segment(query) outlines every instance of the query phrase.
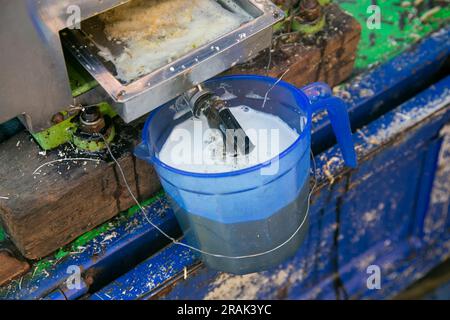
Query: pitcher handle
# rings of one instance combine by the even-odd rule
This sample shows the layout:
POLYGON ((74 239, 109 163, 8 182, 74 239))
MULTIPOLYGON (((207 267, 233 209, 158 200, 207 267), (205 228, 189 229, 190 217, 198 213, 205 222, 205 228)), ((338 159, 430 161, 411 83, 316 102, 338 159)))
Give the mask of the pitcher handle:
POLYGON ((353 140, 349 117, 346 104, 342 99, 333 96, 331 88, 327 84, 318 82, 307 86, 301 89, 308 97, 310 101, 311 109, 312 114, 326 110, 330 119, 330 121, 344 160, 347 166, 353 168, 357 167, 357 158, 353 140))

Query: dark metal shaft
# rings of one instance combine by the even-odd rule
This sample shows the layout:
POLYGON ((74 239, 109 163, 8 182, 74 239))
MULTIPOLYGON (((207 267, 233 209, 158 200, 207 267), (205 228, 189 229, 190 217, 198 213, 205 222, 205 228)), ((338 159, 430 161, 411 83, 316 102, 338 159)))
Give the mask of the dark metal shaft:
POLYGON ((245 155, 249 154, 255 147, 229 108, 228 103, 208 91, 203 90, 199 90, 190 100, 191 107, 195 116, 199 116, 200 114, 204 114, 208 121, 210 128, 217 129, 221 131, 226 147, 226 152, 236 156, 240 154, 245 155))
POLYGON ((204 110, 204 113, 208 121, 210 127, 218 129, 222 132, 226 146, 226 151, 235 155, 241 154, 246 155, 250 153, 255 147, 245 132, 224 101, 215 99, 214 98, 209 107, 204 110))

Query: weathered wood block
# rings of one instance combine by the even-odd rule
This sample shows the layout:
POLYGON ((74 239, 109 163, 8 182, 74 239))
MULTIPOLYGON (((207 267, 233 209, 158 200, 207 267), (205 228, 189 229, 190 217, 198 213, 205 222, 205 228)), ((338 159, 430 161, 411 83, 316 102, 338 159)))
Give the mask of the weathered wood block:
POLYGON ((7 251, 0 251, 0 287, 7 284, 12 280, 26 273, 30 269, 30 265, 27 262, 17 258, 11 253, 7 251))
MULTIPOLYGON (((72 241, 79 236, 134 205, 116 165, 110 162, 72 161, 46 166, 33 176, 34 170, 44 163, 66 157, 75 158, 76 154, 62 156, 61 152, 53 151, 43 155, 35 142, 24 132, 0 145, 0 195, 9 199, 0 201, 0 218, 12 241, 27 259, 37 259, 45 256, 72 241)), ((129 150, 125 150, 119 160, 133 192, 142 200, 148 198, 161 188, 152 166, 135 158, 129 150)))

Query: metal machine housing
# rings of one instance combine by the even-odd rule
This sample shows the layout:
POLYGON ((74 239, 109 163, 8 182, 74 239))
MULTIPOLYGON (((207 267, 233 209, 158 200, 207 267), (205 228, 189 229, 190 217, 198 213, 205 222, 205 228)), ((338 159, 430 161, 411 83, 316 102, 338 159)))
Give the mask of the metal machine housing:
MULTIPOLYGON (((95 103, 106 100, 113 106, 126 123, 136 119, 200 83, 222 72, 239 63, 247 61, 271 44, 272 26, 283 18, 283 11, 267 0, 236 0, 232 1, 255 18, 222 37, 151 73, 129 84, 124 84, 117 80, 93 50, 91 46, 86 46, 87 40, 81 31, 73 28, 79 22, 76 15, 83 21, 129 1, 111 0, 96 1, 92 0, 18 0, 14 1, 0 0, 2 7, 0 15, 0 40, 2 44, 0 86, 0 96, 2 100, 2 109, 0 113, 0 124, 20 114, 30 132, 38 132, 51 127, 51 116, 74 103, 95 103), (76 98, 72 97, 62 43, 67 44, 69 48, 77 47, 76 57, 84 68, 93 76, 100 86, 94 90, 76 98)), ((217 0, 224 3, 229 0, 217 0)))

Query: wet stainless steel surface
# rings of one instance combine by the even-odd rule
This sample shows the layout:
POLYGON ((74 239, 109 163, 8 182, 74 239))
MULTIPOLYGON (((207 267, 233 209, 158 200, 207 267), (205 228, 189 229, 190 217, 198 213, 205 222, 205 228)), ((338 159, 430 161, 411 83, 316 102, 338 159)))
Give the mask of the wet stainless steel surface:
POLYGON ((110 103, 114 106, 121 117, 127 122, 134 120, 163 104, 180 95, 191 88, 239 63, 247 61, 255 56, 262 50, 270 46, 272 34, 272 26, 283 18, 283 12, 269 1, 263 0, 236 0, 232 1, 219 1, 226 9, 245 11, 252 19, 238 28, 214 41, 192 51, 178 59, 130 83, 123 83, 116 78, 114 66, 99 56, 100 46, 106 46, 113 52, 119 53, 122 49, 106 39, 102 31, 102 24, 96 18, 83 22, 82 30, 63 30, 62 35, 62 41, 65 46, 96 80, 109 96, 110 103))

